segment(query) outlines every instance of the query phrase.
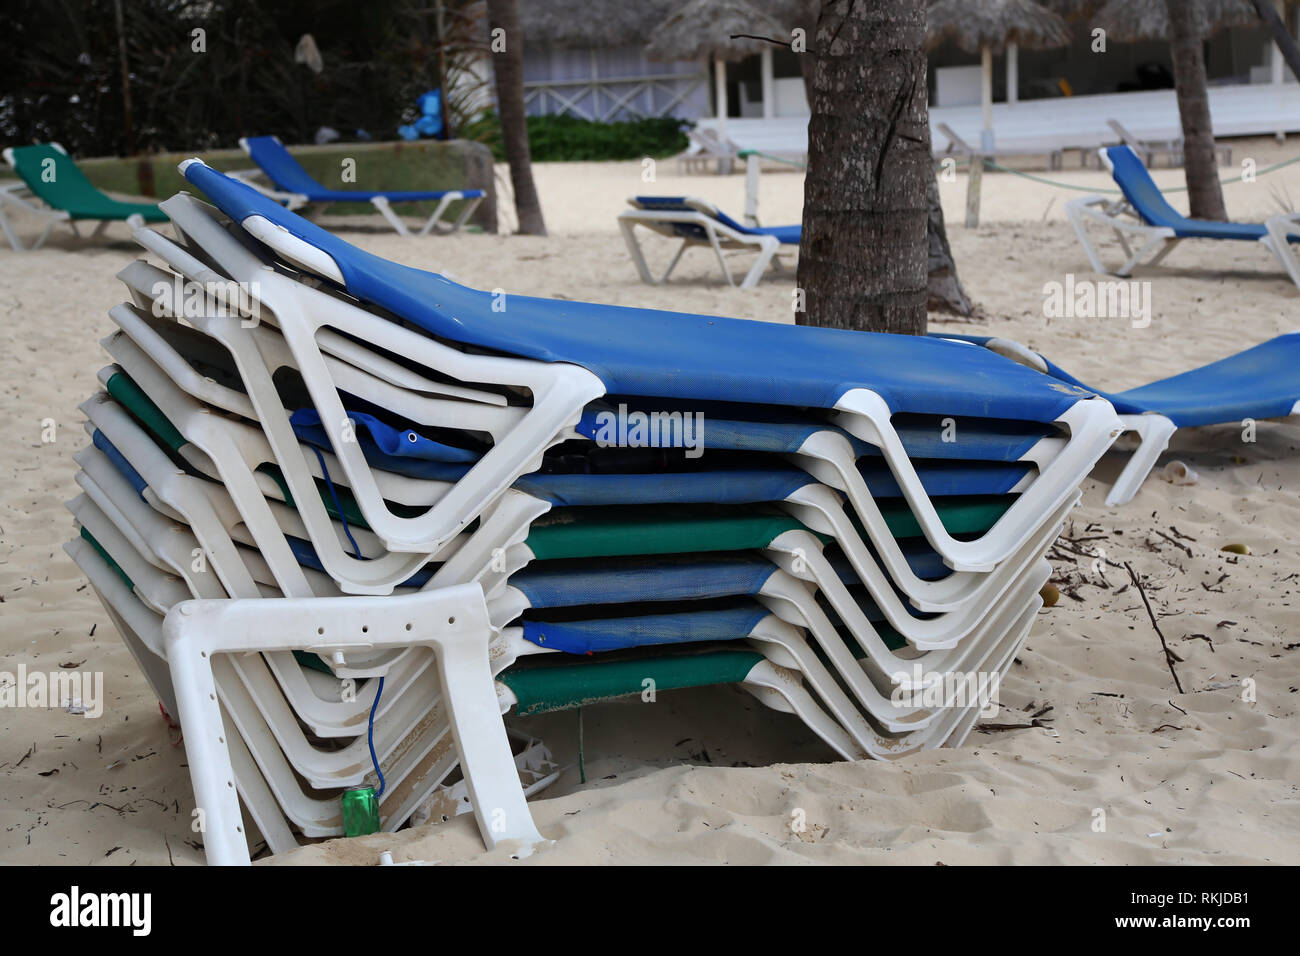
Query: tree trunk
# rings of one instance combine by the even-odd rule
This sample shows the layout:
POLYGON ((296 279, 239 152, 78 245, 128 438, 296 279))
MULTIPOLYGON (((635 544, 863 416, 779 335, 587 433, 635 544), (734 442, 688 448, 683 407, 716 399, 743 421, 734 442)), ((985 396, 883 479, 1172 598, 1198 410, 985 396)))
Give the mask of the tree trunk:
POLYGON ((815 59, 798 283, 804 294, 804 311, 795 314, 799 324, 923 335, 926 325, 927 273, 927 182, 933 177, 927 114, 927 62, 923 51, 926 0, 826 0, 808 56, 815 59))
POLYGON ((927 310, 949 312, 964 316, 971 316, 973 308, 961 285, 948 241, 941 204, 936 170, 929 180, 927 193, 928 211, 928 289, 927 310))
POLYGON ((1177 96, 1184 141, 1184 173, 1189 195, 1190 216, 1199 219, 1222 220, 1227 219, 1217 168, 1211 119, 1208 102, 1207 83, 1203 51, 1204 40, 1197 8, 1199 0, 1165 0, 1170 24, 1170 40, 1177 96))
POLYGON ((493 67, 504 150, 510 169, 518 221, 518 231, 523 234, 547 235, 539 199, 533 179, 524 104, 522 31, 520 27, 516 0, 486 0, 490 33, 502 29, 505 49, 497 49, 497 42, 492 43, 493 67))
POLYGON ((1290 33, 1272 0, 1252 0, 1261 19, 1272 34, 1277 47, 1294 76, 1300 81, 1300 47, 1290 33))

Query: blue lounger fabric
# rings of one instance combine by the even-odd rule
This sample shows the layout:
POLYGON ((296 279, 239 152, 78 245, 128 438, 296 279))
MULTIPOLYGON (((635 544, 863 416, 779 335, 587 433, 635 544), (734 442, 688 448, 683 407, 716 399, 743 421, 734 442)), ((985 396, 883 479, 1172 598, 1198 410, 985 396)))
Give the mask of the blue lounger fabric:
MULTIPOLYGON (((750 227, 735 221, 720 210, 716 210, 716 219, 721 223, 742 234, 759 236, 764 235, 775 236, 781 244, 799 245, 801 240, 801 225, 795 225, 772 227, 750 227)), ((685 197, 636 196, 635 201, 640 208, 647 210, 692 213, 700 211, 686 204, 685 197)), ((674 225, 674 231, 683 238, 705 238, 704 229, 696 223, 685 222, 674 225)))
MULTIPOLYGON (((1126 144, 1104 149, 1112 166, 1113 177, 1127 201, 1148 225, 1171 228, 1179 238, 1201 238, 1257 241, 1267 233, 1264 224, 1213 221, 1189 218, 1176 211, 1168 202, 1135 152, 1126 144)), ((1300 236, 1291 235, 1290 241, 1300 241, 1300 236)))
MULTIPOLYGON (((1086 389, 1108 399, 1120 414, 1158 413, 1167 416, 1177 427, 1190 427, 1239 421, 1245 418, 1267 419, 1288 416, 1300 399, 1300 332, 1283 335, 1210 364, 1126 391, 1111 393, 1085 385, 1072 375, 1044 358, 1050 376, 1086 389)), ((982 345, 989 341, 987 336, 949 336, 982 345)))
POLYGON ((439 200, 449 192, 459 192, 466 198, 482 197, 484 193, 480 190, 400 191, 346 190, 331 190, 317 183, 274 136, 249 137, 245 140, 250 156, 279 190, 303 195, 313 202, 366 202, 376 197, 382 197, 394 202, 439 200))
POLYGON ((278 205, 275 201, 197 161, 186 166, 185 177, 237 223, 259 215, 333 258, 351 295, 389 310, 443 340, 547 362, 567 362, 586 367, 604 382, 608 393, 830 408, 851 388, 868 388, 879 394, 893 411, 1051 422, 1089 393, 1048 379, 999 356, 958 344, 908 336, 855 332, 511 295, 506 311, 492 311, 492 293, 465 288, 439 275, 396 264, 362 251, 278 205))

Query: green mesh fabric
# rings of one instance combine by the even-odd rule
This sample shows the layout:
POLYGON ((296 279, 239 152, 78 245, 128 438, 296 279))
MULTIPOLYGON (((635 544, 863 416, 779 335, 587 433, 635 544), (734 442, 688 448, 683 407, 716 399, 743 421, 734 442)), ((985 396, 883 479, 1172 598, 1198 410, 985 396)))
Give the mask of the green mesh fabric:
POLYGON ((72 219, 123 220, 134 214, 139 214, 148 222, 164 222, 167 218, 156 204, 123 202, 108 197, 92 184, 72 159, 50 144, 14 148, 12 154, 15 171, 34 194, 52 208, 67 212, 72 219))
POLYGON ((613 556, 665 554, 762 549, 782 533, 804 528, 796 519, 780 514, 710 514, 696 510, 675 511, 656 507, 637 513, 624 509, 570 509, 551 521, 533 525, 526 543, 537 559, 586 558, 613 556))
POLYGON ((615 660, 597 658, 549 660, 516 665, 498 677, 517 697, 517 714, 524 716, 569 709, 642 693, 647 679, 653 680, 655 691, 741 682, 763 658, 752 650, 717 650, 700 653, 674 654, 615 660))
POLYGON ((97 553, 121 579, 130 590, 134 591, 135 587, 133 581, 115 561, 103 546, 94 538, 92 534, 83 527, 79 530, 81 537, 89 543, 97 553))
POLYGON ((152 401, 126 373, 116 373, 108 381, 106 389, 111 396, 123 406, 150 431, 173 451, 178 451, 187 444, 186 440, 152 401))

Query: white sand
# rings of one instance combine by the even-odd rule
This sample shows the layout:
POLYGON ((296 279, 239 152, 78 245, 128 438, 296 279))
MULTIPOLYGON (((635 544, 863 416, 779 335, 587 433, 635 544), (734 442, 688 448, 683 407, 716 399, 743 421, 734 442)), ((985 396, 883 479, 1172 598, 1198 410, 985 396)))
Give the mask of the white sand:
MULTIPOLYGON (((1249 445, 1235 424, 1180 433, 1167 453, 1199 471, 1200 484, 1181 488, 1152 477, 1128 507, 1107 509, 1102 483, 1090 479, 1069 533, 1143 574, 1186 692, 1178 695, 1139 597, 1113 566, 1100 579, 1087 559, 1054 561, 1059 577, 1080 586, 1042 615, 1003 688, 1003 723, 1022 723, 1048 704, 1049 728, 972 735, 965 749, 930 752, 894 763, 838 764, 798 723, 729 688, 670 693, 651 706, 635 703, 588 710, 584 715, 586 785, 577 782, 577 714, 559 714, 519 724, 545 739, 567 770, 533 809, 543 834, 558 841, 531 862, 1300 863, 1299 639, 1294 628, 1300 569, 1300 425, 1268 422, 1249 445), (1218 550, 1226 542, 1248 543, 1253 553, 1241 558, 1218 550), (808 828, 791 832, 794 811, 802 809, 808 828), (1255 681, 1254 700, 1243 700, 1242 678, 1255 681)), ((0 671, 47 670, 70 664, 105 673, 106 710, 98 721, 49 710, 0 710, 0 862, 188 864, 202 859, 189 824, 192 801, 183 750, 82 576, 59 548, 73 528, 61 502, 76 495, 72 454, 87 442, 76 406, 96 389, 95 371, 107 362, 96 341, 114 328, 105 311, 124 296, 113 274, 137 255, 117 226, 112 246, 58 245, 24 256, 0 249, 0 435, 8 452, 0 473, 0 671), (46 417, 59 425, 54 444, 40 441, 46 417)), ((1006 335, 1025 342, 1098 387, 1127 388, 1221 357, 1300 326, 1300 295, 1265 252, 1249 244, 1185 243, 1149 278, 1155 316, 1145 330, 1118 319, 1044 319, 1043 283, 1088 274, 1085 258, 1061 217, 1062 191, 1008 175, 985 177, 984 227, 963 229, 964 180, 943 186, 952 243, 963 281, 988 318, 975 326, 934 318, 932 328, 1006 335)), ((655 289, 639 284, 613 224, 625 196, 639 192, 695 193, 740 214, 743 177, 679 176, 666 160, 653 184, 642 183, 639 163, 546 165, 536 169, 551 238, 476 236, 406 241, 380 231, 348 234, 359 245, 415 265, 446 270, 471 286, 789 322, 792 277, 770 278, 746 293, 722 286, 707 253, 688 255, 673 286, 655 289)), ((384 848, 398 859, 505 862, 507 853, 485 854, 470 816, 446 824, 306 848, 278 862, 373 862, 384 848)), ((1225 190, 1230 214, 1258 219, 1300 199, 1300 166, 1225 190)), ((802 177, 786 173, 764 176, 761 215, 767 223, 799 221, 802 177)), ((1263 139, 1233 144, 1263 167, 1288 153, 1263 139)), ((1110 186, 1104 174, 1073 169, 1047 176, 1091 187, 1110 186)), ((1120 459, 1110 455, 1097 475, 1113 479, 1120 459)), ((1159 171, 1161 184, 1181 185, 1181 171, 1159 171)))

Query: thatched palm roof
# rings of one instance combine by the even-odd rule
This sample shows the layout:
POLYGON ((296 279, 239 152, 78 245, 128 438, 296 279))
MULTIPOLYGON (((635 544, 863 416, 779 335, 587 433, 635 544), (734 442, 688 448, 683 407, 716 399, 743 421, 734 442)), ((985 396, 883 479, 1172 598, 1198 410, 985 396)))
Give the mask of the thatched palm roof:
POLYGON ((1105 0, 1039 0, 1040 4, 1070 21, 1088 18, 1104 5, 1105 0))
POLYGON ((578 49, 598 49, 642 45, 649 34, 663 22, 677 3, 672 0, 539 0, 525 0, 518 4, 520 20, 526 47, 548 47, 578 49))
MULTIPOLYGON (((1168 13, 1164 0, 1109 0, 1092 19, 1092 26, 1104 28, 1109 39, 1121 42, 1131 42, 1140 40, 1167 39, 1169 35, 1168 13)), ((1208 36, 1226 27, 1260 22, 1257 12, 1250 0, 1183 0, 1196 5, 1201 35, 1208 36)))
POLYGON ((726 60, 737 60, 773 47, 772 43, 751 39, 730 39, 735 34, 746 34, 788 41, 789 31, 757 4, 741 0, 685 0, 676 5, 665 20, 651 32, 646 56, 658 60, 689 60, 707 57, 720 57, 726 60))
POLYGON ((1064 46, 1070 42, 1071 32, 1063 17, 1032 0, 933 0, 928 8, 927 46, 932 48, 951 38, 964 50, 975 52, 986 46, 1000 51, 1010 42, 1025 48, 1043 48, 1064 46))

